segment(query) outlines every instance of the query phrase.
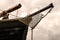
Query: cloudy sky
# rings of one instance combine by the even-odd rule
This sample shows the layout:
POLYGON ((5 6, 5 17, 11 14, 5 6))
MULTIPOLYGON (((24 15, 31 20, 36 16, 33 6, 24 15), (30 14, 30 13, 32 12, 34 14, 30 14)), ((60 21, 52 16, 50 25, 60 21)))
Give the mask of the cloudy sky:
MULTIPOLYGON (((23 14, 27 14, 28 15, 32 13, 32 11, 33 13, 35 9, 35 11, 43 8, 51 3, 53 3, 54 7, 52 11, 43 19, 41 21, 36 27, 34 30, 34 35, 33 39, 36 40, 60 40, 60 0, 0 0, 0 10, 6 10, 11 7, 16 5, 17 4, 21 3, 22 7, 18 10, 19 12, 18 11, 18 16, 19 16, 23 15, 24 16, 23 14)), ((27 40, 31 40, 31 34, 30 36, 31 32, 30 28, 29 27, 27 38, 27 40)), ((10 14, 16 15, 17 11, 15 11, 10 14)), ((10 18, 15 18, 15 16, 10 15, 9 19, 10 18)), ((42 13, 45 13, 49 10, 46 11, 42 13)))

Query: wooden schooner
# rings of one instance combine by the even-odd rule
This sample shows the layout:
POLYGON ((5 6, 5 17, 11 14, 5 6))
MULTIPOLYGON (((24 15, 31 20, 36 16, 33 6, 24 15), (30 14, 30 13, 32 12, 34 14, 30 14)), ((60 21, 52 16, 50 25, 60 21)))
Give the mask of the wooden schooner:
MULTIPOLYGON (((0 40, 26 40, 27 33, 28 31, 28 27, 30 23, 33 19, 32 18, 33 16, 42 12, 50 8, 53 8, 54 7, 52 3, 50 5, 34 13, 23 18, 10 19, 8 19, 8 17, 9 13, 14 11, 20 8, 21 8, 21 4, 19 4, 7 10, 3 11, 0 13, 0 17, 3 17, 3 20, 0 20, 0 40)), ((31 28, 35 28, 35 27, 38 23, 38 22, 44 17, 40 18, 40 20, 35 23, 34 27, 31 28)), ((46 16, 45 14, 44 18, 46 16)), ((50 11, 51 11, 51 10, 50 9, 50 11)))

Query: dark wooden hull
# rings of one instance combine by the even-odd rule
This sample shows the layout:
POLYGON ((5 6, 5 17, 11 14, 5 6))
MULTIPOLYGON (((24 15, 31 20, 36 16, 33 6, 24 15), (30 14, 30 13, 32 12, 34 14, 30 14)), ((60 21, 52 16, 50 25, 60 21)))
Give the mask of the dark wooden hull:
POLYGON ((26 25, 23 23, 17 20, 10 20, 6 21, 0 21, 0 40, 26 40, 27 33, 28 29, 28 25, 26 25))

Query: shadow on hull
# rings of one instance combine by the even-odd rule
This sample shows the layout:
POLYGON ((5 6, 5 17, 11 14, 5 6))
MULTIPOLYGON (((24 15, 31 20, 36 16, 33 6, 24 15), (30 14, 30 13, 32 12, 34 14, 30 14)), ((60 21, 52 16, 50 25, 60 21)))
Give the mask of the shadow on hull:
POLYGON ((29 25, 26 25, 23 23, 17 20, 8 20, 6 21, 0 21, 0 40, 26 40, 27 33, 28 27, 27 26, 29 25))

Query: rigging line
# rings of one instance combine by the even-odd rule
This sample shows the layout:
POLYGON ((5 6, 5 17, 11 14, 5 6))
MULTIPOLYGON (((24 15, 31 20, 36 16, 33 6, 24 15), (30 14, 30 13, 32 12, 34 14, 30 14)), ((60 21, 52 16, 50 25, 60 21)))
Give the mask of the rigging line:
POLYGON ((43 18, 50 13, 50 11, 53 9, 51 8, 46 14, 44 17, 43 15, 43 18))
POLYGON ((18 17, 18 8, 17 11, 16 17, 18 17))
POLYGON ((36 28, 35 27, 42 19, 43 18, 49 14, 52 9, 52 7, 47 13, 44 17, 41 13, 42 16, 38 22, 37 22, 35 26, 34 24, 34 27, 32 29, 36 28))
POLYGON ((49 13, 51 13, 49 12, 53 9, 51 8, 47 13, 47 14, 40 19, 36 24, 33 29, 32 27, 31 30, 31 40, 33 40, 33 30, 35 27, 41 20, 43 18, 49 13))
POLYGON ((33 28, 31 28, 31 40, 33 40, 33 28))
MULTIPOLYGON (((17 19, 18 15, 19 10, 17 8, 16 14, 17 12, 16 17, 17 19)), ((18 3, 20 3, 20 0, 18 0, 18 3)))
MULTIPOLYGON (((16 17, 16 15, 10 14, 11 15, 16 17)), ((18 18, 20 17, 18 16, 17 16, 18 18)))

